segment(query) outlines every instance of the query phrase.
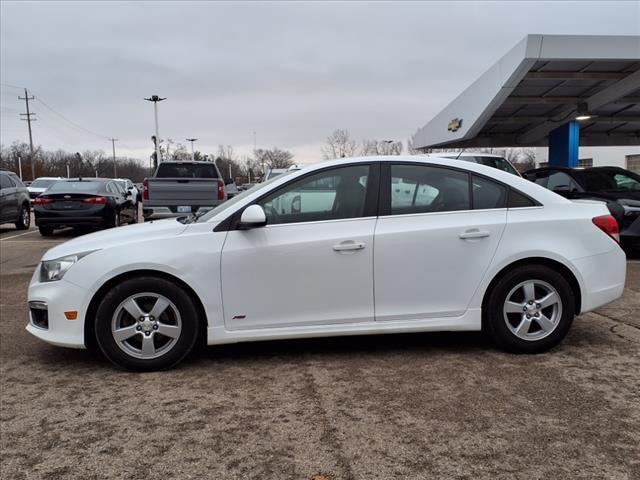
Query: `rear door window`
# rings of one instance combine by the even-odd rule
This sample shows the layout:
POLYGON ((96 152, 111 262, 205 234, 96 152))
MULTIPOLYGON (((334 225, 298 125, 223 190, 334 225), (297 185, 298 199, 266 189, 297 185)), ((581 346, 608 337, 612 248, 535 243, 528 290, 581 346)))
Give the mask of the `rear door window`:
POLYGON ((11 179, 10 179, 8 175, 0 175, 0 188, 3 189, 7 189, 12 188, 15 186, 11 179))
POLYGON ((391 168, 390 215, 453 211, 470 209, 469 182, 469 175, 463 172, 441 167, 420 165, 392 164, 391 168))
POLYGON ((473 175, 472 179, 473 191, 473 205, 474 209, 485 209, 504 208, 506 203, 507 191, 506 187, 498 183, 485 178, 473 175))

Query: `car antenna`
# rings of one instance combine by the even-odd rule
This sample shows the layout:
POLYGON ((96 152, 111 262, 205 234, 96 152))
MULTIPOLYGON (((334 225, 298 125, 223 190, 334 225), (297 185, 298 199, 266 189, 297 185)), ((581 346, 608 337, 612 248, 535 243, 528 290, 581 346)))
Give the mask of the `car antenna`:
POLYGON ((466 147, 465 147, 464 148, 463 147, 457 156, 456 159, 457 161, 461 155, 466 149, 466 147))

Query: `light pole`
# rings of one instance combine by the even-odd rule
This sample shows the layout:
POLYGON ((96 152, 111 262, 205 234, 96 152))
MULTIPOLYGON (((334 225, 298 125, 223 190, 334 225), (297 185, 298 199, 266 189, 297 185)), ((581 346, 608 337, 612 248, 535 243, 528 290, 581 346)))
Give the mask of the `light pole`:
POLYGON ((115 141, 119 141, 117 140, 119 139, 113 138, 108 139, 110 140, 112 144, 113 162, 113 168, 114 178, 117 178, 117 169, 116 160, 115 145, 115 141))
POLYGON ((160 144, 159 146, 160 141, 158 127, 158 116, 157 103, 166 99, 167 98, 161 98, 157 95, 153 95, 149 98, 145 98, 146 101, 150 101, 154 103, 155 132, 156 140, 155 144, 156 154, 156 163, 160 163, 161 159, 160 154, 160 144))
POLYGON ((191 142, 191 160, 193 161, 195 160, 194 155, 194 142, 198 140, 197 138, 188 138, 184 140, 191 142))

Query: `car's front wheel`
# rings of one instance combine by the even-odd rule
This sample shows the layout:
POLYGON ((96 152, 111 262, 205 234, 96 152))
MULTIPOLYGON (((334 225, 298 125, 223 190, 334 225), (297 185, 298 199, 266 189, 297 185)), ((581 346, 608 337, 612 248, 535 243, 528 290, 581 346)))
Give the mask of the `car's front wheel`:
POLYGON ((575 317, 575 300, 573 290, 564 276, 551 268, 543 265, 527 265, 513 269, 501 277, 491 291, 485 306, 485 326, 490 336, 499 347, 509 351, 521 353, 537 353, 545 351, 560 343, 567 333, 575 317))
POLYGON ((96 341, 102 351, 109 360, 121 368, 139 371, 148 371, 165 369, 173 367, 186 357, 193 348, 197 340, 199 327, 198 314, 188 293, 172 282, 163 278, 146 276, 133 278, 122 282, 109 291, 99 305, 96 313, 95 324, 96 341))

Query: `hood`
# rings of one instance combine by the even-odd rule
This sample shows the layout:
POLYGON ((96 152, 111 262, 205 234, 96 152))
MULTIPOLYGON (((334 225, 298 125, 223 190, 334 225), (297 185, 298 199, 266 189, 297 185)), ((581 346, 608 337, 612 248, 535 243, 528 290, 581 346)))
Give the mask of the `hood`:
POLYGON ((159 237, 165 237, 181 234, 188 226, 181 223, 174 218, 167 219, 108 229, 90 234, 84 235, 68 241, 49 250, 43 256, 42 260, 49 260, 65 256, 83 252, 108 248, 141 241, 147 241, 159 237))

